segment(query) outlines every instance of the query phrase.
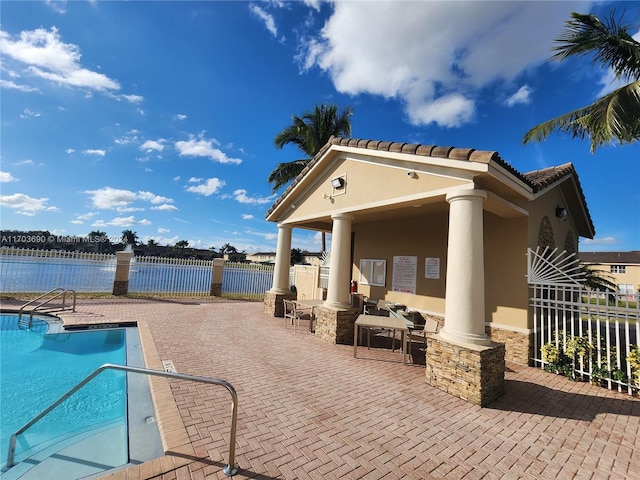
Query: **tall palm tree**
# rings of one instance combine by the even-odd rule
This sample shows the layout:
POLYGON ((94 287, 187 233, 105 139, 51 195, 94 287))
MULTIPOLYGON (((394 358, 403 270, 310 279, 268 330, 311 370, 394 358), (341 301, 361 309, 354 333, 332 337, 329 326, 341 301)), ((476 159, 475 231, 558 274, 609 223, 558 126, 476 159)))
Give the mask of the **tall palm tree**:
POLYGON ((339 114, 337 105, 315 104, 313 111, 305 111, 301 117, 292 115, 292 124, 277 134, 274 140, 275 146, 281 150, 285 145, 290 144, 296 145, 306 158, 278 164, 270 174, 267 180, 271 185, 274 193, 292 180, 302 171, 307 164, 329 140, 333 136, 349 136, 351 132, 351 125, 350 118, 353 112, 352 107, 347 107, 339 114))
POLYGON ((132 248, 137 246, 138 245, 138 241, 139 239, 137 233, 132 231, 132 230, 127 229, 122 231, 122 242, 125 246, 131 244, 132 248))
MULTIPOLYGON (((324 103, 319 106, 315 103, 313 111, 305 111, 301 117, 292 115, 292 124, 277 134, 274 140, 275 146, 281 150, 285 145, 290 144, 296 145, 306 158, 278 164, 270 174, 267 180, 272 186, 274 193, 298 176, 304 168, 328 141, 333 136, 343 137, 351 135, 351 123, 350 118, 353 113, 352 107, 346 107, 339 114, 337 105, 329 105, 324 103)), ((325 232, 322 232, 322 251, 326 250, 325 232)))
POLYGON ((551 50, 558 52, 550 59, 562 61, 574 55, 583 56, 593 54, 593 63, 604 68, 611 67, 617 79, 629 83, 595 100, 592 104, 556 117, 532 128, 523 136, 523 143, 545 140, 551 132, 558 131, 571 134, 573 138, 589 138, 591 142, 591 153, 595 151, 597 147, 608 144, 615 140, 621 143, 632 143, 640 139, 640 43, 632 38, 628 31, 629 27, 615 20, 615 12, 612 12, 608 22, 603 22, 595 15, 572 12, 570 20, 566 21, 565 29, 555 41, 558 45, 551 50))

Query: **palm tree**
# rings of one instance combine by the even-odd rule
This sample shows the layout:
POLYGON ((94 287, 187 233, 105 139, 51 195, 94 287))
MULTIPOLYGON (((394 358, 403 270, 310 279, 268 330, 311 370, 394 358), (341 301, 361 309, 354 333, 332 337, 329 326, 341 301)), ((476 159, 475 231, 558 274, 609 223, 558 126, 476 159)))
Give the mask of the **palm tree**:
MULTIPOLYGON (((319 106, 315 103, 313 111, 305 111, 301 117, 292 115, 292 124, 277 134, 274 140, 275 146, 281 150, 285 145, 290 144, 296 145, 306 158, 278 164, 270 174, 267 180, 272 186, 273 193, 277 191, 298 176, 304 168, 328 141, 333 136, 343 137, 351 135, 351 125, 350 118, 353 113, 352 107, 347 107, 339 114, 337 105, 329 105, 324 103, 319 106)), ((322 237, 322 251, 326 250, 324 231, 322 237)))
POLYGON ((615 19, 615 12, 612 13, 608 22, 604 23, 595 15, 572 12, 564 30, 555 41, 558 45, 551 50, 556 52, 550 59, 562 61, 573 55, 582 56, 593 54, 593 64, 611 68, 618 79, 629 83, 596 100, 592 104, 554 118, 532 128, 523 137, 524 144, 534 141, 544 141, 554 130, 571 134, 573 138, 589 138, 591 142, 591 154, 600 146, 608 144, 615 140, 621 143, 632 143, 640 139, 640 43, 632 38, 628 32, 629 26, 623 25, 615 19))
POLYGON ((132 231, 128 229, 122 231, 122 242, 125 246, 131 244, 132 248, 138 245, 138 238, 139 240, 137 233, 132 231))

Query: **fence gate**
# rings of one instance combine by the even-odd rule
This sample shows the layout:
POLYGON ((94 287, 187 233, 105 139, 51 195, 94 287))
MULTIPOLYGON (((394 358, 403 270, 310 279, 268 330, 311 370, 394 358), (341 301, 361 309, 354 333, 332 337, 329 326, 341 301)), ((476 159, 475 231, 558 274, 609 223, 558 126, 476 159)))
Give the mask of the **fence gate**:
POLYGON ((551 371, 564 374, 573 379, 587 379, 594 383, 631 394, 640 389, 640 349, 638 343, 640 336, 640 321, 639 294, 632 295, 592 290, 584 287, 586 273, 575 254, 553 249, 539 247, 535 250, 528 249, 528 281, 531 293, 530 302, 533 318, 534 355, 533 360, 536 365, 551 371))

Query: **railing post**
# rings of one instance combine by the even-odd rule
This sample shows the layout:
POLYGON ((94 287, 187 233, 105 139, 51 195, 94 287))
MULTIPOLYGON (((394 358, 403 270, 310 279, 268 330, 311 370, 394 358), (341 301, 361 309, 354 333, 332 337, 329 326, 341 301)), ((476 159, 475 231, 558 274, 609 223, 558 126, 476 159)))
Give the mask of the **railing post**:
POLYGON ((133 257, 133 252, 121 251, 116 253, 116 269, 112 292, 113 296, 126 296, 128 293, 130 264, 133 257))
POLYGON ((218 297, 222 295, 222 284, 224 265, 224 258, 214 258, 213 261, 211 280, 210 289, 210 296, 214 296, 218 297))

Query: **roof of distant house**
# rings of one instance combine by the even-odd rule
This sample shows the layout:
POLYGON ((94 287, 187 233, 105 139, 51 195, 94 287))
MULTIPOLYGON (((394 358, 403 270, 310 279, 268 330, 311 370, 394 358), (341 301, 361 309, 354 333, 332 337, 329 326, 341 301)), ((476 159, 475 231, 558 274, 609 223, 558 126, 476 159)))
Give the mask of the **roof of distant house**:
POLYGON ((635 264, 640 265, 640 250, 634 251, 612 252, 579 252, 578 256, 581 261, 586 263, 605 264, 635 264))

